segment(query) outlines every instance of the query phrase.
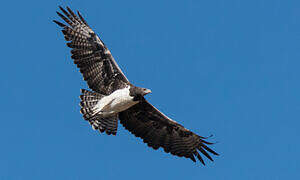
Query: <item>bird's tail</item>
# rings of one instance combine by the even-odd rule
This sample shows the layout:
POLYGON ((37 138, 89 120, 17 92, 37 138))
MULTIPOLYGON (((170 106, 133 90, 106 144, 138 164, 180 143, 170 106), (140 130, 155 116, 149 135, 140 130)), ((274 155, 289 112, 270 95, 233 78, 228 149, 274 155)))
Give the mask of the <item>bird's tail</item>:
POLYGON ((116 115, 111 116, 107 117, 103 117, 100 113, 95 112, 94 108, 97 104, 105 95, 103 95, 99 93, 93 92, 83 89, 81 89, 81 93, 80 98, 81 100, 80 104, 81 108, 80 112, 82 113, 85 120, 89 121, 89 122, 95 130, 98 129, 101 133, 105 132, 109 135, 111 134, 116 135, 117 131, 118 123, 118 116, 116 115))

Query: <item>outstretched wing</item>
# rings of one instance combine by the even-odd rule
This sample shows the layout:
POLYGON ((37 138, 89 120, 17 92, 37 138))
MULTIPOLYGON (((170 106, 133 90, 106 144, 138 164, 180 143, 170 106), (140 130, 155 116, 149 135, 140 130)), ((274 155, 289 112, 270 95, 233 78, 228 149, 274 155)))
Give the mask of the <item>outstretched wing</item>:
POLYGON ((82 74, 89 87, 93 90, 99 93, 106 95, 111 94, 114 90, 122 88, 126 86, 129 81, 118 66, 110 52, 102 41, 94 32, 83 18, 78 11, 78 16, 69 8, 67 6, 67 11, 61 7, 59 7, 63 13, 57 12, 57 13, 68 25, 62 23, 55 20, 53 21, 64 29, 62 31, 66 41, 70 41, 66 45, 71 48, 72 58, 82 74))
POLYGON ((195 156, 205 165, 205 164, 199 152, 206 156, 209 160, 214 161, 209 154, 210 153, 217 155, 219 154, 206 146, 213 144, 204 140, 205 138, 197 135, 176 122, 172 120, 159 111, 157 109, 144 99, 144 100, 119 114, 119 118, 122 125, 128 130, 136 136, 142 138, 144 143, 156 150, 161 146, 166 152, 176 156, 189 158, 195 162, 196 161, 195 156))

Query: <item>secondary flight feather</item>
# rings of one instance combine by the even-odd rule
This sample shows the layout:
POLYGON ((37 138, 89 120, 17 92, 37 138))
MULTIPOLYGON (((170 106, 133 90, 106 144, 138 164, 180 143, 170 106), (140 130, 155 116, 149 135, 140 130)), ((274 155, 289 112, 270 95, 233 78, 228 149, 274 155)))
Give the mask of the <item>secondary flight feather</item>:
POLYGON ((92 91, 82 89, 80 97, 81 113, 83 114, 83 118, 89 122, 93 128, 103 133, 116 135, 118 126, 118 121, 129 131, 137 137, 141 137, 146 144, 154 149, 163 148, 165 152, 181 157, 187 157, 196 163, 196 158, 203 164, 205 164, 200 154, 205 156, 212 161, 213 160, 210 154, 219 155, 207 145, 213 144, 205 140, 206 138, 194 133, 168 117, 158 110, 144 98, 145 95, 151 93, 150 89, 138 87, 130 83, 103 42, 90 27, 80 13, 77 10, 77 15, 69 8, 64 9, 59 7, 62 13, 56 12, 66 24, 54 20, 54 22, 62 28, 62 32, 66 41, 68 41, 67 46, 71 48, 72 58, 82 74, 89 87, 92 91))

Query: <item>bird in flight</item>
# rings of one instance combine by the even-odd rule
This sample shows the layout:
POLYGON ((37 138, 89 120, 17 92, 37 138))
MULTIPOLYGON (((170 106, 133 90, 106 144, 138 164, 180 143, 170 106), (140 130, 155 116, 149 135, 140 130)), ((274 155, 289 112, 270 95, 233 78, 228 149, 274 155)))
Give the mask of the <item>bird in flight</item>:
POLYGON ((213 144, 207 141, 205 137, 200 136, 185 128, 180 124, 166 116, 147 101, 144 96, 152 92, 150 89, 138 87, 130 83, 103 42, 90 27, 80 13, 77 10, 77 15, 68 7, 65 9, 59 7, 62 13, 56 12, 66 24, 53 20, 56 24, 62 28, 62 32, 67 43, 67 46, 71 48, 72 58, 82 74, 89 87, 92 91, 83 89, 81 91, 80 100, 81 111, 83 118, 91 124, 92 128, 102 133, 104 132, 109 135, 116 135, 118 126, 118 121, 129 131, 137 137, 139 137, 150 147, 156 150, 162 147, 166 153, 170 153, 176 156, 188 158, 196 163, 196 158, 204 165, 206 164, 200 154, 202 154, 212 161, 213 160, 210 154, 217 155, 219 154, 207 146, 213 144))

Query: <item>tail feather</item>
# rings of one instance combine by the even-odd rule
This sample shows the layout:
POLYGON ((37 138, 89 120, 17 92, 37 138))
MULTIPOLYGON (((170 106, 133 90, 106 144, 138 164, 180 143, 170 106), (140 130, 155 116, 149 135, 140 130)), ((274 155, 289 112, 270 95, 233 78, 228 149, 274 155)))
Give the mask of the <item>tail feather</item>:
POLYGON ((84 119, 88 120, 89 119, 95 115, 95 111, 94 113, 93 109, 98 102, 104 97, 104 95, 97 93, 93 92, 83 89, 81 89, 82 96, 81 94, 80 97, 81 101, 80 104, 81 108, 80 113, 82 113, 84 118, 84 119))
POLYGON ((85 120, 89 121, 89 122, 92 126, 93 129, 98 129, 101 133, 105 132, 109 135, 111 134, 116 135, 117 131, 118 123, 118 117, 119 116, 115 115, 108 117, 104 117, 99 113, 93 111, 93 109, 96 105, 105 95, 100 94, 95 92, 87 91, 89 90, 82 89, 81 91, 82 95, 80 95, 81 102, 80 103, 81 108, 80 112, 82 113, 85 120))

